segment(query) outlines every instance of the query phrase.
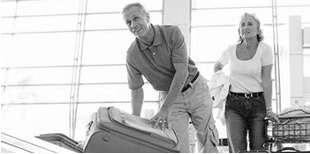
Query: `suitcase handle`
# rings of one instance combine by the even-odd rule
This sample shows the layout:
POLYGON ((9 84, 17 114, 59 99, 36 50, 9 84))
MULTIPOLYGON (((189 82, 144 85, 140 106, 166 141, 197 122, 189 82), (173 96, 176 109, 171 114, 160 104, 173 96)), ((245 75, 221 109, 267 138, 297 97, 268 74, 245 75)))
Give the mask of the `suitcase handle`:
POLYGON ((151 135, 151 132, 135 128, 130 126, 130 125, 127 121, 126 123, 126 119, 125 112, 117 109, 117 111, 119 111, 119 113, 118 113, 120 118, 120 121, 115 119, 114 117, 113 119, 113 116, 111 116, 112 111, 112 107, 109 107, 108 110, 109 113, 108 116, 110 120, 123 125, 126 126, 131 129, 138 130, 138 131, 148 135, 151 135))
POLYGON ((123 111, 120 112, 121 121, 123 124, 128 125, 128 123, 126 123, 126 120, 125 115, 123 111))

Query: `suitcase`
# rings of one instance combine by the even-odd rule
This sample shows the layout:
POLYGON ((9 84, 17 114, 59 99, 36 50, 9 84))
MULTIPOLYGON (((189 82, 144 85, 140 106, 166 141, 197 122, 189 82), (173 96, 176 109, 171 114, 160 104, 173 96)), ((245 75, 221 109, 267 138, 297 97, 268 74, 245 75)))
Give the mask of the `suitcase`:
POLYGON ((64 148, 78 153, 83 153, 83 151, 82 147, 80 147, 78 142, 74 140, 63 134, 59 133, 52 133, 48 134, 42 134, 38 136, 35 136, 38 138, 51 143, 64 148))
POLYGON ((64 154, 72 153, 76 153, 76 152, 63 148, 45 141, 36 137, 18 130, 10 129, 6 128, 8 129, 2 130, 1 131, 1 153, 18 153, 22 154, 27 153, 37 153, 41 154, 52 153, 66 153, 64 154))
POLYGON ((166 129, 162 130, 159 128, 153 128, 151 123, 146 125, 147 119, 132 115, 116 108, 111 106, 112 107, 100 107, 96 113, 93 120, 90 123, 89 131, 88 131, 84 146, 84 152, 87 153, 167 153, 171 152, 175 153, 179 152, 178 139, 174 130, 172 129, 166 129))

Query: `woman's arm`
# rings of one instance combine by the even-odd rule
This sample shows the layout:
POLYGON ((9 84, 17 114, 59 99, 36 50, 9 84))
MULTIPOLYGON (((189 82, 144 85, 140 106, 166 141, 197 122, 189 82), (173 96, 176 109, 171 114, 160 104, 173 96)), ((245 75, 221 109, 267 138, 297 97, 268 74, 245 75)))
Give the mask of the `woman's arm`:
POLYGON ((264 95, 265 100, 266 104, 266 108, 271 108, 272 96, 272 82, 271 77, 272 65, 267 65, 269 66, 263 66, 262 69, 262 84, 264 95))
POLYGON ((220 70, 222 70, 224 65, 222 64, 218 61, 214 64, 214 73, 215 73, 220 70))
POLYGON ((265 104, 266 102, 267 117, 268 117, 278 122, 279 122, 278 117, 278 115, 273 112, 272 109, 272 81, 271 79, 272 65, 262 66, 262 85, 264 94, 265 104))

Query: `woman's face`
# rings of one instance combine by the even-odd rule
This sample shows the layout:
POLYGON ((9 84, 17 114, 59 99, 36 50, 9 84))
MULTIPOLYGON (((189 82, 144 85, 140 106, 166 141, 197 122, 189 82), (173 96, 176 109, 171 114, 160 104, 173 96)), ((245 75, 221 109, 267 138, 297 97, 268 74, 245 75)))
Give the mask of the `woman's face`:
POLYGON ((249 16, 245 16, 240 22, 239 27, 239 34, 242 39, 255 38, 257 38, 258 30, 258 25, 256 21, 255 21, 253 17, 249 16))
POLYGON ((131 7, 124 15, 124 19, 128 28, 135 36, 139 38, 145 36, 149 30, 150 29, 149 22, 149 17, 147 13, 143 13, 138 7, 131 7))

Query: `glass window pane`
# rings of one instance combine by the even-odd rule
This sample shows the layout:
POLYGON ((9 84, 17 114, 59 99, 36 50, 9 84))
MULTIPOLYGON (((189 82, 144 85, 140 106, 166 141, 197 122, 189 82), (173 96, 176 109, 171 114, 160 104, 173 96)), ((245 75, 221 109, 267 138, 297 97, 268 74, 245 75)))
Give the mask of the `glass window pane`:
MULTIPOLYGON (((273 29, 272 25, 264 25, 261 27, 264 38, 263 42, 268 43, 266 44, 271 45, 269 46, 273 49, 274 40, 273 39, 273 29)), ((281 32, 279 27, 281 26, 278 26, 278 33, 281 33, 282 31, 281 32)), ((278 38, 279 42, 283 39, 285 38, 278 38)))
MULTIPOLYGON (((3 88, 4 84, 5 86, 8 79, 7 78, 7 74, 8 70, 4 68, 1 68, 0 72, 1 70, 0 74, 1 78, 0 77, 1 81, 0 79, 1 85, 2 89, 3 88)), ((2 90, 3 92, 3 89, 2 90)))
POLYGON ((81 73, 81 83, 108 83, 123 82, 127 82, 127 72, 125 64, 124 65, 118 66, 105 66, 87 67, 83 67, 81 73))
POLYGON ((202 27, 198 28, 192 28, 191 41, 191 52, 190 54, 193 59, 195 62, 202 61, 216 61, 220 56, 223 51, 228 48, 228 45, 236 43, 238 39, 237 27, 202 27), (221 40, 219 41, 214 41, 216 40, 221 40))
POLYGON ((73 65, 73 59, 75 47, 75 33, 51 33, 49 34, 35 34, 13 35, 14 36, 8 35, 2 35, 1 38, 1 59, 3 66, 33 66, 38 65, 36 66, 45 65, 73 65))
POLYGON ((15 15, 16 7, 16 3, 18 2, 14 1, 1 1, 1 16, 13 16, 15 15))
POLYGON ((37 136, 41 134, 50 133, 62 133, 68 135, 69 129, 69 105, 54 105, 48 104, 50 105, 6 105, 2 106, 1 111, 1 130, 5 130, 16 131, 22 134, 27 134, 37 136))
POLYGON ((71 83, 72 77, 72 69, 74 68, 67 67, 64 67, 60 68, 12 68, 8 69, 5 80, 7 85, 14 84, 60 84, 67 83, 67 84, 71 83))
POLYGON ((59 31, 72 31, 77 29, 77 16, 41 16, 37 17, 22 17, 16 18, 16 25, 14 29, 16 33, 23 32, 40 32, 59 31))
POLYGON ((271 8, 246 8, 238 9, 240 8, 236 9, 220 9, 200 10, 196 10, 192 11, 192 26, 209 25, 238 25, 240 20, 241 15, 246 12, 250 13, 254 13, 260 20, 263 24, 270 23, 268 24, 272 23, 271 8))
POLYGON ((206 80, 207 78, 208 83, 211 79, 211 77, 214 73, 214 63, 196 63, 196 64, 198 68, 198 69, 202 75, 203 75, 206 80))
MULTIPOLYGON (((150 85, 152 84, 146 83, 145 83, 143 87, 144 91, 144 100, 145 102, 152 101, 159 101, 159 92, 153 89, 154 88, 150 85)), ((146 82, 145 78, 144 81, 146 82)))
POLYGON ((192 0, 192 8, 215 8, 232 7, 251 7, 266 6, 270 6, 271 4, 271 0, 258 0, 260 1, 254 0, 192 0))
POLYGON ((308 48, 306 49, 304 49, 304 61, 303 59, 304 63, 304 77, 310 77, 310 68, 309 70, 310 62, 310 49, 308 48))
POLYGON ((310 10, 310 0, 307 6, 291 7, 278 7, 277 11, 278 19, 278 23, 287 23, 289 18, 289 16, 301 16, 302 22, 303 23, 310 23, 310 16, 309 18, 310 10))
POLYGON ((83 64, 121 64, 119 63, 125 64, 126 60, 126 53, 130 45, 134 39, 134 35, 132 34, 127 30, 123 30, 121 31, 108 31, 86 32, 85 35, 84 39, 83 58, 83 64))
POLYGON ((147 10, 162 10, 163 8, 163 0, 149 1, 151 0, 125 0, 127 1, 121 0, 112 0, 114 1, 108 0, 88 0, 87 9, 87 11, 88 13, 93 12, 121 12, 123 7, 125 7, 127 4, 135 2, 139 2, 146 7, 147 10))
MULTIPOLYGON (((281 54, 278 56, 282 56, 280 58, 283 60, 287 58, 286 55, 289 51, 284 50, 287 48, 288 48, 289 40, 288 35, 289 37, 289 32, 288 28, 289 29, 287 24, 283 25, 279 25, 278 28, 278 39, 280 50, 281 48, 280 52, 285 52, 281 54)), ((271 31, 272 33, 272 30, 271 31)))
MULTIPOLYGON (((111 102, 120 101, 130 101, 130 94, 131 94, 127 84, 106 84, 102 85, 81 85, 80 87, 80 91, 79 98, 80 102, 96 102, 113 101, 111 102)), ((158 100, 159 96, 158 92, 155 91, 149 84, 145 84, 143 87, 144 91, 144 101, 154 101, 158 100)))
POLYGON ((277 5, 279 6, 283 6, 287 5, 285 6, 290 5, 310 5, 310 1, 308 0, 292 0, 294 1, 290 0, 277 0, 277 5))
POLYGON ((14 18, 1 18, 1 33, 11 33, 15 31, 13 29, 14 25, 14 18))
POLYGON ((76 13, 78 12, 80 0, 35 0, 32 0, 28 1, 18 1, 18 5, 17 14, 20 15, 39 15, 58 14, 69 14, 76 13))
MULTIPOLYGON (((108 1, 96 0, 46 0, 42 1, 34 0, 26 1, 5 1, 0 3, 7 8, 1 9, 4 15, 1 39, 1 70, 2 110, 2 114, 5 119, 4 125, 21 128, 37 135, 44 133, 63 133, 68 135, 69 128, 69 106, 72 76, 72 68, 74 57, 78 55, 82 62, 80 78, 81 85, 78 86, 79 90, 76 96, 79 102, 77 118, 76 135, 75 139, 79 140, 85 138, 85 120, 89 118, 90 113, 94 112, 100 106, 115 106, 131 113, 130 92, 127 83, 127 72, 125 67, 126 51, 135 38, 127 29, 120 13, 121 9, 127 4, 136 1, 132 0, 127 1, 119 0, 108 1), (76 30, 79 25, 78 16, 84 9, 82 5, 87 6, 85 28, 85 33, 77 33, 76 30), (41 127, 33 129, 39 122, 41 127), (76 53, 81 46, 81 53, 76 53), (114 103, 99 103, 110 101, 114 103), (17 16, 14 18, 15 12, 17 16)), ((143 87, 145 92, 144 103, 141 116, 152 117, 158 110, 158 104, 159 94, 147 82, 143 87)), ((163 1, 138 0, 150 11, 151 21, 155 24, 162 24, 163 1)))
MULTIPOLYGON (((2 103, 4 104, 25 103, 58 103, 69 102, 70 98, 70 86, 22 86, 18 87, 6 87, 3 93, 2 103)), ((27 78, 19 82, 24 84, 28 82, 29 78, 27 78)))
POLYGON ((163 20, 163 16, 162 12, 150 12, 150 20, 152 24, 156 24, 161 25, 163 20))
POLYGON ((93 14, 87 15, 86 20, 87 20, 86 24, 86 28, 87 30, 98 29, 113 29, 126 28, 126 24, 123 21, 122 15, 119 13, 115 13, 117 14, 93 14))
MULTIPOLYGON (((127 30, 127 27, 125 23, 121 14, 119 13, 115 14, 95 14, 87 15, 86 29, 87 30, 106 29, 113 29, 126 28, 127 30)), ((150 12, 150 15, 152 23, 157 24, 161 24, 162 22, 162 13, 160 12, 150 12)))

